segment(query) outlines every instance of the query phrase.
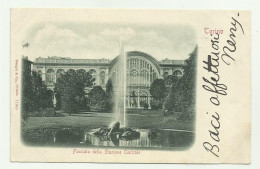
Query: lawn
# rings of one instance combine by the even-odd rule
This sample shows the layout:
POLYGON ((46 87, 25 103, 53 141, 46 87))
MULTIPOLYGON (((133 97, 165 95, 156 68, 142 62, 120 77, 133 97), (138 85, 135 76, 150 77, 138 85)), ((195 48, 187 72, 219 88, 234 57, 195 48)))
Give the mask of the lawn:
MULTIPOLYGON (((80 113, 68 115, 69 114, 64 114, 64 117, 29 117, 27 121, 23 123, 23 129, 27 130, 28 129, 32 129, 42 127, 76 127, 93 128, 108 127, 115 119, 115 115, 112 113, 90 112, 80 112, 80 113)), ((183 130, 194 131, 194 122, 185 122, 176 120, 176 115, 166 116, 168 117, 162 116, 159 110, 127 110, 127 126, 129 127, 147 129, 155 128, 158 129, 170 129, 183 130)))

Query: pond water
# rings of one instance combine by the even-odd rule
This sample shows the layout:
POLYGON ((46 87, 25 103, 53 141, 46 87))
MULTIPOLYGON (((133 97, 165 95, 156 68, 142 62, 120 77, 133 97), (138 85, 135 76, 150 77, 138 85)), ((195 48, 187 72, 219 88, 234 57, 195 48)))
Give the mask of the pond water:
POLYGON ((42 128, 40 129, 34 129, 23 132, 23 137, 24 143, 29 145, 40 146, 54 146, 77 147, 118 147, 127 148, 162 149, 183 149, 187 148, 192 144, 194 139, 195 133, 188 131, 172 130, 168 129, 162 130, 153 130, 152 135, 150 129, 133 129, 141 134, 135 137, 129 139, 125 139, 119 138, 112 139, 106 136, 98 136, 93 133, 99 129, 66 128, 61 129, 49 128, 42 128))

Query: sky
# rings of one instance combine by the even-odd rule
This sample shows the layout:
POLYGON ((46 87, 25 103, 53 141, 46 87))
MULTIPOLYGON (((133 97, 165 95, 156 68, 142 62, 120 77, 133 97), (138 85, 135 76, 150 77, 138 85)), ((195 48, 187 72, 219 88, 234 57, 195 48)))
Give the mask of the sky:
POLYGON ((22 44, 27 43, 31 44, 27 48, 23 48, 23 55, 28 56, 30 60, 34 61, 35 58, 52 56, 65 57, 69 57, 73 59, 98 59, 102 58, 111 59, 115 58, 120 52, 119 42, 123 39, 125 42, 125 47, 126 51, 133 51, 133 50, 145 52, 151 55, 158 60, 161 60, 166 58, 178 60, 187 59, 197 44, 196 34, 192 27, 186 25, 146 24, 132 24, 104 23, 74 22, 44 22, 35 24, 30 27, 26 31, 22 44))

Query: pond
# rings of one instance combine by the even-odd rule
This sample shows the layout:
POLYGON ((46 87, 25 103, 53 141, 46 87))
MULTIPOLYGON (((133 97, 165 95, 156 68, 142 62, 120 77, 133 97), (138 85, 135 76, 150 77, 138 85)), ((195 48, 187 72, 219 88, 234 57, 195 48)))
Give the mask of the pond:
POLYGON ((35 129, 27 130, 23 132, 23 140, 25 144, 32 146, 51 146, 74 147, 115 147, 122 148, 155 149, 185 149, 191 146, 194 140, 195 134, 194 132, 188 131, 168 129, 157 130, 145 129, 134 129, 135 132, 139 133, 138 135, 130 138, 122 137, 120 136, 112 138, 105 136, 96 135, 95 133, 101 129, 70 128, 64 128, 60 129, 54 128, 41 128, 39 129, 35 129))

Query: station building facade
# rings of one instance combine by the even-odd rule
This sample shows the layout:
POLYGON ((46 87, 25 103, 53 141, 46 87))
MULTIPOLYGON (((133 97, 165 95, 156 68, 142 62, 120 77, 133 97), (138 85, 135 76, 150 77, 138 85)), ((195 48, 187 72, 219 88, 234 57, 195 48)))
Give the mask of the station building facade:
MULTIPOLYGON (((184 60, 174 60, 166 59, 159 61, 152 56, 146 53, 139 51, 131 51, 127 53, 127 64, 126 68, 127 78, 127 83, 126 104, 128 108, 142 108, 146 103, 150 108, 151 96, 149 90, 152 83, 155 79, 161 79, 169 75, 180 77, 183 75, 183 66, 185 62, 184 60)), ((90 71, 92 76, 96 79, 93 86, 101 86, 104 90, 108 79, 112 78, 112 84, 116 84, 118 73, 118 61, 119 55, 112 60, 106 59, 74 59, 58 57, 53 57, 44 58, 38 57, 33 64, 33 69, 42 75, 42 79, 44 80, 46 84, 48 89, 53 90, 56 82, 62 73, 69 71, 76 71, 81 69, 85 71, 90 71)))

